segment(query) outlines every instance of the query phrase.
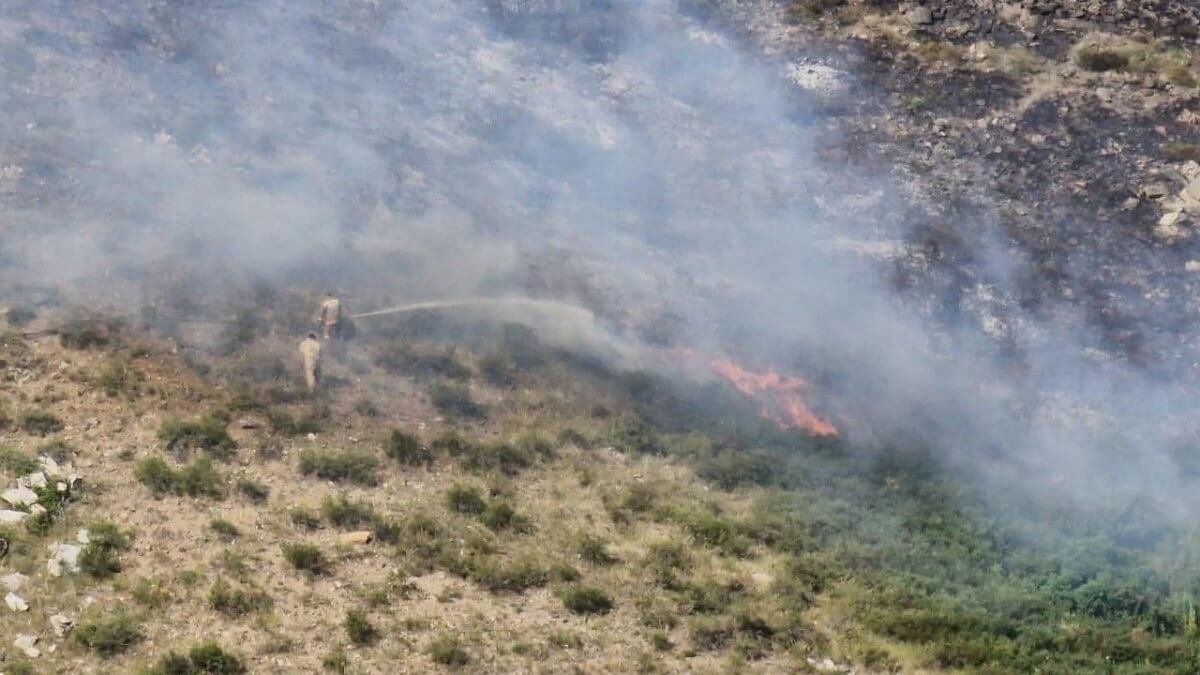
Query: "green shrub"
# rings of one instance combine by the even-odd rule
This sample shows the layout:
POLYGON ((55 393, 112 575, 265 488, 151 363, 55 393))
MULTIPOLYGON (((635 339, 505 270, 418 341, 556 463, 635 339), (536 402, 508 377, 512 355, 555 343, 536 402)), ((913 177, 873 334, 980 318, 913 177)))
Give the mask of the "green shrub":
POLYGON ((215 416, 209 415, 188 420, 170 419, 164 422, 159 429, 158 436, 163 443, 165 449, 178 457, 186 457, 190 451, 199 450, 207 453, 216 459, 229 459, 237 446, 226 430, 226 421, 215 416))
POLYGON ((451 511, 465 515, 478 516, 484 512, 487 506, 477 487, 456 484, 449 489, 446 494, 447 504, 451 511))
POLYGON ((731 490, 744 484, 755 485, 768 485, 775 480, 779 461, 765 454, 752 451, 733 451, 725 450, 708 459, 700 461, 696 471, 701 478, 727 490, 731 490))
POLYGON ((493 531, 508 530, 525 533, 532 530, 532 524, 529 519, 519 514, 506 502, 499 500, 493 500, 480 515, 480 522, 493 531))
POLYGON ((698 651, 718 651, 724 648, 734 639, 736 631, 736 625, 731 617, 723 616, 716 617, 705 617, 694 619, 689 625, 690 638, 692 647, 698 651))
POLYGON ((33 321, 37 317, 37 313, 34 309, 27 307, 12 307, 7 310, 6 315, 6 320, 9 325, 15 327, 22 327, 33 321))
POLYGON ((606 614, 614 607, 611 598, 602 590, 594 587, 584 586, 578 586, 565 589, 559 593, 559 597, 566 608, 577 614, 606 614))
POLYGON ((475 556, 466 560, 464 568, 456 571, 493 593, 520 593, 528 589, 545 586, 550 581, 550 570, 531 558, 527 557, 520 557, 507 563, 495 557, 483 556, 475 556))
POLYGON ((130 549, 130 539, 128 534, 120 530, 116 525, 106 522, 96 522, 88 526, 89 541, 80 552, 78 560, 80 571, 87 576, 99 579, 108 578, 120 572, 122 568, 118 553, 130 549))
POLYGON ((0 467, 8 476, 24 476, 39 470, 40 466, 39 462, 34 458, 21 452, 12 446, 1 446, 0 451, 0 467))
POLYGON ((412 434, 397 429, 392 431, 384 447, 385 453, 388 457, 404 465, 414 466, 432 463, 433 455, 429 448, 424 445, 419 438, 412 434))
POLYGON ((670 541, 653 543, 649 548, 643 562, 644 567, 653 575, 659 584, 669 588, 676 587, 679 583, 679 574, 689 569, 692 563, 690 554, 684 545, 678 542, 670 541))
POLYGON ((266 486, 247 478, 242 478, 237 481, 236 487, 241 494, 255 503, 265 503, 269 497, 269 490, 266 486))
POLYGON ((436 663, 449 667, 461 667, 470 664, 470 657, 457 637, 447 634, 443 634, 431 640, 426 650, 431 659, 436 663))
POLYGON ((324 656, 322 660, 322 668, 328 671, 340 674, 346 673, 349 667, 349 658, 340 646, 324 656))
POLYGON ((298 418, 294 417, 286 411, 278 409, 272 409, 267 412, 268 421, 273 431, 286 436, 294 436, 319 433, 321 429, 321 415, 317 413, 309 413, 298 418))
POLYGON ((498 387, 511 387, 516 381, 518 372, 512 359, 502 354, 489 354, 480 359, 478 365, 481 374, 487 382, 498 387))
POLYGON ((272 598, 262 590, 256 589, 235 588, 219 577, 210 589, 208 596, 208 605, 214 610, 230 618, 237 618, 251 613, 267 611, 273 606, 272 598))
POLYGON ((601 566, 612 565, 620 560, 609 553, 607 549, 607 542, 602 538, 588 534, 584 534, 579 540, 577 544, 577 550, 580 557, 585 561, 591 564, 601 566))
POLYGON ((650 455, 665 455, 665 448, 661 440, 651 427, 637 417, 627 417, 618 418, 613 424, 609 436, 610 443, 617 449, 627 454, 650 455))
POLYGON ((300 472, 305 475, 314 475, 323 479, 338 482, 348 482, 359 485, 373 486, 378 483, 378 461, 372 456, 362 452, 349 450, 343 451, 307 449, 300 453, 300 472))
POLYGON ((583 647, 583 640, 577 633, 559 630, 552 632, 548 638, 548 643, 552 646, 563 649, 578 649, 583 647))
POLYGON ((32 435, 45 436, 61 431, 65 426, 62 420, 54 414, 40 411, 31 411, 22 414, 19 420, 19 426, 22 431, 32 435))
POLYGON ((220 499, 224 497, 223 480, 207 457, 200 457, 178 470, 171 468, 161 457, 150 457, 139 462, 135 469, 136 478, 157 495, 174 494, 174 495, 220 499))
POLYGON ((121 360, 111 360, 96 377, 95 383, 108 397, 124 396, 128 398, 136 398, 140 393, 141 383, 145 380, 144 375, 127 361, 121 360))
POLYGON ((374 402, 368 399, 364 398, 358 400, 353 407, 354 412, 364 417, 371 418, 376 418, 380 416, 381 412, 374 402))
POLYGON ((434 383, 427 388, 427 395, 432 405, 442 414, 452 419, 475 419, 484 417, 486 412, 483 406, 474 401, 469 391, 465 386, 446 383, 434 383))
POLYGON ((464 380, 469 378, 471 374, 470 368, 463 364, 453 349, 431 351, 417 348, 409 343, 394 340, 377 349, 374 359, 375 364, 392 374, 407 375, 420 378, 441 377, 453 380, 464 380))
POLYGON ((467 447, 461 457, 461 464, 465 470, 480 472, 496 472, 509 476, 514 476, 533 464, 533 458, 528 451, 508 443, 494 443, 485 446, 477 445, 471 445, 467 447))
POLYGON ((210 529, 222 539, 228 541, 238 538, 241 534, 237 527, 232 523, 223 519, 215 519, 210 522, 210 529))
POLYGON ((321 525, 320 519, 309 510, 302 508, 295 508, 290 513, 290 518, 293 524, 303 529, 310 530, 320 529, 321 525))
POLYGON ((149 671, 149 675, 240 675, 248 671, 238 657, 226 651, 214 642, 205 642, 193 646, 186 656, 172 652, 160 659, 154 668, 149 671))
POLYGON ((335 526, 345 528, 357 526, 371 523, 378 519, 377 514, 369 503, 350 500, 346 495, 339 495, 336 497, 328 496, 323 499, 321 509, 326 519, 335 526))
POLYGON ((53 439, 39 446, 37 450, 37 454, 51 457, 57 462, 62 463, 67 462, 75 458, 78 453, 76 448, 69 443, 60 439, 53 439))
POLYGON ((111 342, 113 337, 120 327, 116 321, 88 320, 75 320, 59 328, 59 337, 60 343, 64 348, 81 350, 105 347, 111 342))
POLYGON ((1123 70, 1129 67, 1130 63, 1129 55, 1117 50, 1107 49, 1097 46, 1087 46, 1078 50, 1075 55, 1075 61, 1078 66, 1086 70, 1094 72, 1101 72, 1123 70))
POLYGON ((331 563, 322 551, 314 545, 302 543, 284 544, 282 548, 285 559, 293 568, 313 576, 321 576, 328 575, 331 570, 331 563))
POLYGON ((379 632, 370 622, 365 613, 357 609, 352 609, 347 612, 343 625, 348 637, 353 644, 360 646, 368 646, 376 642, 379 637, 379 632))
POLYGON ((106 658, 124 652, 144 638, 140 625, 132 618, 122 613, 118 613, 111 616, 82 623, 74 630, 75 641, 84 647, 106 658))

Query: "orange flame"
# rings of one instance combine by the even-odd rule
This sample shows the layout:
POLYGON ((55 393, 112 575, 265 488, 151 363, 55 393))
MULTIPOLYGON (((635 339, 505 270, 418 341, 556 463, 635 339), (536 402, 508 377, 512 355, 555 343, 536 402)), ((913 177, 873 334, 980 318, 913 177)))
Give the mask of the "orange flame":
POLYGON ((838 435, 838 429, 812 412, 804 399, 804 394, 811 386, 804 380, 796 377, 782 376, 776 372, 757 373, 749 371, 726 359, 717 359, 709 362, 713 371, 729 380, 738 390, 762 403, 760 414, 765 418, 773 420, 783 429, 801 429, 817 436, 825 437, 838 435))

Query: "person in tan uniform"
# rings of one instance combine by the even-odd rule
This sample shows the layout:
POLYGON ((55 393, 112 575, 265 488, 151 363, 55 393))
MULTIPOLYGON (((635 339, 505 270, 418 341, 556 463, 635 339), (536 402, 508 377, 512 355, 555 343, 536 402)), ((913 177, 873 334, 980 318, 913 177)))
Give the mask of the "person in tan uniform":
POLYGON ((325 339, 330 339, 331 337, 340 333, 342 320, 342 312, 341 301, 330 292, 326 292, 317 314, 317 321, 323 328, 323 334, 325 339))
POLYGON ((315 392, 320 374, 320 361, 321 343, 314 332, 309 334, 299 345, 299 350, 302 356, 306 383, 310 393, 315 392))

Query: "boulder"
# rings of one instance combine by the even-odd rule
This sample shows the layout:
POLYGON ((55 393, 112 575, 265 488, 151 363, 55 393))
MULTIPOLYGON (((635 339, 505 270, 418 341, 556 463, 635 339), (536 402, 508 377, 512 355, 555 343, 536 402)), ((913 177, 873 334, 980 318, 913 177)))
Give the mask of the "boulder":
POLYGON ((15 507, 27 507, 37 502, 38 498, 37 493, 27 487, 19 486, 18 487, 9 489, 0 494, 0 499, 15 507))
POLYGON ((909 22, 916 26, 926 26, 933 23, 934 17, 930 8, 922 6, 916 6, 908 10, 907 15, 909 22))
POLYGON ((29 658, 36 658, 40 656, 42 652, 35 647, 39 639, 35 636, 27 635, 21 635, 16 638, 13 644, 22 654, 29 658))
POLYGON ((5 605, 11 610, 15 612, 23 612, 28 611, 29 607, 27 602, 19 596, 12 592, 9 592, 5 597, 5 605))
POLYGON ((373 542, 373 533, 369 531, 356 531, 339 535, 338 539, 338 543, 344 545, 365 545, 373 542))
POLYGON ((9 510, 0 510, 0 524, 19 524, 29 517, 29 514, 24 512, 9 510))
POLYGON ((0 577, 0 588, 12 592, 19 591, 29 580, 28 576, 15 572, 0 577))
POLYGON ((75 626, 75 619, 63 614, 54 614, 49 619, 50 625, 56 636, 63 637, 75 626))
POLYGON ((47 563, 47 569, 52 576, 59 577, 66 573, 73 574, 79 572, 78 557, 82 550, 81 546, 69 544, 55 544, 50 547, 51 555, 47 563))

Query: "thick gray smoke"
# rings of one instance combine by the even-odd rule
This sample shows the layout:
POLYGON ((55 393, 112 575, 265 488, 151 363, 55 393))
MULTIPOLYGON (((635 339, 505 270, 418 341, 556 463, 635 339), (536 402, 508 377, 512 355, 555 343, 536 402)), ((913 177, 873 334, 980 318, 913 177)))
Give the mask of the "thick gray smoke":
POLYGON ((1013 480, 1086 503, 1162 496, 1161 506, 1185 509, 1193 504, 1171 451, 1183 436, 1189 391, 1165 385, 1116 360, 1085 350, 1087 331, 1066 309, 1051 321, 1023 316, 1012 301, 1011 276, 1024 262, 1004 244, 985 238, 976 243, 977 275, 965 281, 964 320, 938 320, 919 290, 902 298, 889 283, 899 265, 917 276, 932 260, 905 247, 896 217, 912 194, 888 171, 823 165, 813 147, 833 132, 813 109, 848 85, 847 76, 818 65, 760 62, 723 36, 682 15, 671 1, 298 0, 163 2, 9 0, 0 11, 0 54, 4 67, 0 194, 6 275, 76 286, 98 301, 120 305, 182 268, 219 286, 219 279, 283 279, 309 271, 325 281, 404 301, 529 292, 637 323, 669 317, 669 341, 819 377, 823 404, 859 443, 886 445, 899 439, 933 445, 947 461, 1008 481, 1013 480))

